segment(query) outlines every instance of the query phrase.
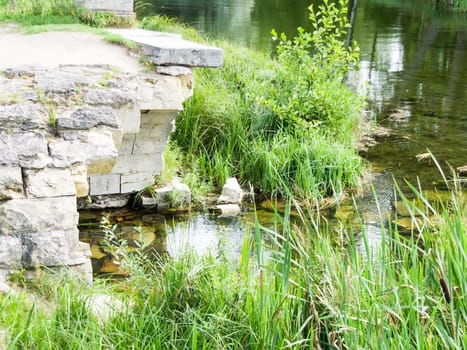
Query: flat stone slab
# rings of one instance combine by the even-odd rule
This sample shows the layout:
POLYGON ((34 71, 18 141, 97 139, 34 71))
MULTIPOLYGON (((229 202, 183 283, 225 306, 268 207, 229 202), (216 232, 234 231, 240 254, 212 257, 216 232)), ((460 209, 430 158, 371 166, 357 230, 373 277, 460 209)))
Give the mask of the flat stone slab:
POLYGON ((107 31, 121 36, 138 44, 146 57, 156 65, 169 65, 199 67, 218 67, 222 65, 223 61, 223 49, 200 44, 185 40, 180 35, 175 34, 137 29, 109 29, 107 31))

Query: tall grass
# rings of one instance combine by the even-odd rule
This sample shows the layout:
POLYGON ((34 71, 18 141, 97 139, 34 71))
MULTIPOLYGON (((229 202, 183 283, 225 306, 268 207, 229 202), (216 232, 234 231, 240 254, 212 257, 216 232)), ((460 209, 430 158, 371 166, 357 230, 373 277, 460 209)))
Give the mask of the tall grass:
MULTIPOLYGON (((323 33, 309 42, 310 34, 300 31, 292 42, 283 37, 279 45, 281 49, 276 58, 223 41, 208 40, 207 42, 223 48, 225 55, 223 67, 213 69, 196 70, 194 96, 185 103, 184 110, 177 119, 177 125, 173 139, 190 158, 189 164, 196 164, 201 175, 222 186, 227 176, 236 176, 244 183, 249 183, 260 193, 275 196, 284 196, 288 188, 292 188, 296 196, 306 198, 312 196, 322 197, 329 196, 340 197, 344 189, 356 187, 363 168, 361 160, 353 148, 353 142, 357 135, 363 101, 342 82, 344 75, 355 63, 355 53, 344 48, 344 43, 336 38, 332 40, 323 33)), ((327 26, 333 26, 340 36, 346 29, 345 4, 341 3, 341 8, 330 4, 322 14, 313 19, 318 27, 325 26, 320 16, 328 18, 327 26)), ((196 34, 166 18, 151 17, 142 21, 144 28, 182 32, 189 38, 199 39, 196 34)))
POLYGON ((284 214, 277 217, 280 229, 267 229, 257 224, 245 238, 238 264, 209 256, 199 257, 190 252, 167 261, 140 259, 141 255, 121 254, 122 261, 132 272, 129 277, 110 286, 101 281, 94 286, 99 294, 103 290, 121 299, 128 306, 102 323, 90 310, 87 303, 93 291, 76 285, 70 280, 44 280, 33 288, 42 298, 25 298, 23 294, 0 296, 0 329, 7 331, 10 348, 47 349, 356 349, 463 349, 467 346, 467 280, 464 272, 467 261, 467 226, 465 198, 453 192, 450 203, 431 203, 417 187, 412 187, 418 206, 413 206, 413 200, 398 193, 412 215, 413 229, 410 236, 399 234, 397 225, 382 226, 387 238, 373 245, 365 239, 365 226, 361 227, 363 244, 358 242, 353 229, 345 226, 335 229, 327 228, 315 213, 305 212, 297 205, 303 222, 298 226, 292 224, 290 210, 294 205, 292 201, 284 214))

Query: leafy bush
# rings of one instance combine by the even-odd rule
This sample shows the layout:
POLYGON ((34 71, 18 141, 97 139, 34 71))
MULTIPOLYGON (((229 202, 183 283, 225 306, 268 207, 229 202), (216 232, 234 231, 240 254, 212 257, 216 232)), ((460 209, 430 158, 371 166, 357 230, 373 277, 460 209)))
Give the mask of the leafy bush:
MULTIPOLYGON (((362 162, 353 148, 353 141, 357 133, 364 101, 345 84, 346 73, 358 65, 358 51, 356 47, 346 48, 342 39, 348 26, 346 14, 346 4, 343 0, 337 5, 325 2, 316 13, 310 6, 310 17, 314 26, 314 33, 308 33, 300 28, 297 36, 292 41, 280 34, 278 53, 276 58, 222 41, 209 42, 224 49, 225 55, 223 68, 196 70, 196 86, 193 98, 186 102, 184 111, 177 120, 177 127, 173 138, 183 151, 192 155, 202 175, 217 184, 222 184, 228 176, 237 176, 245 183, 250 182, 256 190, 268 195, 283 196, 292 188, 295 195, 302 197, 341 196, 344 189, 358 186, 358 178, 362 171, 362 162)), ((144 22, 149 29, 164 29, 168 20, 153 18, 144 22)))

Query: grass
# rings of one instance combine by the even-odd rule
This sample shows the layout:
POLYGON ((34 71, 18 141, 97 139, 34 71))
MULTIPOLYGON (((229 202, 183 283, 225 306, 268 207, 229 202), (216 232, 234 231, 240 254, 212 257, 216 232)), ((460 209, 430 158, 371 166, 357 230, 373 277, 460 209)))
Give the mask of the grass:
POLYGON ((77 7, 75 1, 71 0, 0 0, 0 22, 15 22, 24 26, 47 25, 53 24, 57 25, 81 23, 88 26, 97 27, 129 27, 133 25, 133 20, 125 17, 121 17, 110 13, 100 13, 77 7))
MULTIPOLYGON (((196 86, 193 97, 185 103, 184 110, 177 119, 176 131, 171 138, 188 159, 188 164, 194 164, 201 177, 209 180, 216 185, 222 185, 227 177, 235 176, 244 184, 251 184, 256 191, 269 196, 284 197, 290 187, 296 196, 302 198, 330 196, 337 200, 343 197, 346 189, 358 187, 364 165, 353 146, 361 120, 363 100, 342 83, 342 78, 336 67, 332 68, 313 56, 320 69, 301 73, 296 69, 315 65, 309 60, 303 63, 287 64, 298 59, 272 58, 266 54, 237 46, 222 40, 205 40, 208 44, 224 48, 225 58, 221 68, 197 70, 195 74, 196 86), (295 91, 292 86, 302 84, 303 89, 295 91), (336 73, 331 76, 326 75, 331 69, 336 73), (310 80, 314 81, 313 86, 307 88, 310 80)), ((162 17, 152 17, 142 21, 143 28, 182 33, 185 37, 200 41, 199 34, 175 21, 162 17)))
POLYGON ((283 215, 277 214, 278 229, 267 229, 258 224, 245 237, 239 262, 230 262, 210 256, 197 256, 189 251, 177 258, 150 261, 141 254, 130 253, 122 243, 117 248, 121 263, 131 273, 126 279, 113 282, 97 281, 92 288, 82 286, 67 277, 46 276, 17 294, 0 296, 0 329, 6 330, 11 348, 64 349, 294 349, 464 349, 467 345, 467 282, 464 271, 467 261, 466 209, 465 197, 453 191, 449 204, 430 202, 419 188, 411 186, 418 205, 412 206, 413 200, 398 192, 399 198, 404 201, 413 218, 413 229, 410 236, 399 234, 397 225, 381 226, 386 238, 374 243, 366 239, 364 224, 360 241, 351 227, 327 228, 315 213, 296 207, 302 218, 300 226, 290 223, 290 209, 296 205, 292 200, 283 215), (90 311, 88 302, 93 294, 103 292, 122 300, 126 308, 102 322, 90 311), (41 296, 31 298, 28 290, 41 296))

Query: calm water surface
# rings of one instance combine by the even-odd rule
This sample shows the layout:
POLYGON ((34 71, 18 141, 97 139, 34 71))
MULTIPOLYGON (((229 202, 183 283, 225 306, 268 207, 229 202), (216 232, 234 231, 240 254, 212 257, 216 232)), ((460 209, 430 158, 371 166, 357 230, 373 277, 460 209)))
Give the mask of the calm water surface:
MULTIPOLYGON (((440 179, 439 172, 433 164, 417 161, 416 155, 430 151, 434 154, 445 171, 449 172, 447 164, 456 167, 467 164, 467 18, 429 11, 416 4, 424 2, 360 0, 351 4, 350 10, 353 26, 350 39, 357 41, 361 52, 361 70, 351 77, 353 84, 366 91, 369 97, 369 108, 373 117, 381 125, 393 130, 394 136, 379 139, 377 144, 364 156, 371 162, 373 170, 395 176, 397 180, 407 179, 413 183, 419 179, 424 189, 433 188, 433 181, 440 179)), ((228 38, 242 45, 269 51, 273 50, 270 32, 272 28, 293 35, 297 26, 308 27, 308 0, 152 0, 152 4, 145 9, 146 14, 156 13, 176 17, 200 30, 213 36, 228 38)), ((141 219, 147 237, 155 237, 162 232, 167 238, 162 247, 175 255, 181 245, 190 245, 201 253, 210 250, 216 252, 219 246, 226 244, 229 251, 238 251, 245 222, 252 222, 246 217, 220 221, 206 213, 192 217, 172 218, 168 220, 160 217, 149 222, 141 219)), ((393 192, 389 185, 378 190, 393 192)), ((92 240, 88 234, 82 233, 83 239, 92 240)), ((128 221, 128 226, 135 224, 128 221)))

